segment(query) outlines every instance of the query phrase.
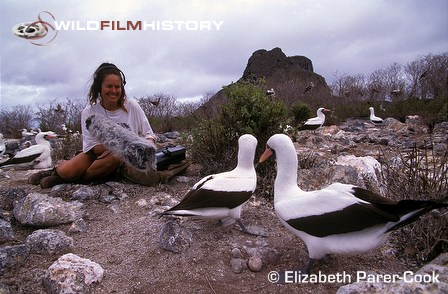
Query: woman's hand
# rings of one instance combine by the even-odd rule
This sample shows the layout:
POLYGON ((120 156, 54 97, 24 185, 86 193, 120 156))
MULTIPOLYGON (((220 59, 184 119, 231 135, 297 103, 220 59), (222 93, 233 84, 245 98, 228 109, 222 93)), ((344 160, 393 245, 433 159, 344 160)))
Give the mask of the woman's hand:
POLYGON ((156 142, 156 141, 155 137, 151 136, 148 135, 147 137, 146 135, 146 139, 153 144, 157 143, 156 142))

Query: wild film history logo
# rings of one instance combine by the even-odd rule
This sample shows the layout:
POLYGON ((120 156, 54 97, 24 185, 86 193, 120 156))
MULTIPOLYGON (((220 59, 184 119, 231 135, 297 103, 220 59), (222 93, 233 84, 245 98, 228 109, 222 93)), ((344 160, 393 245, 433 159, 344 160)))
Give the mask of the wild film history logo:
POLYGON ((38 14, 38 20, 33 22, 28 22, 15 25, 12 30, 15 36, 28 40, 31 44, 41 46, 48 46, 56 38, 58 31, 166 31, 198 31, 202 32, 213 31, 220 31, 224 21, 206 20, 170 20, 168 19, 160 20, 86 20, 82 21, 78 20, 61 20, 57 21, 53 15, 47 11, 43 11, 38 14), (45 21, 43 18, 45 15, 45 21))
POLYGON ((54 23, 56 18, 50 12, 46 11, 41 11, 38 16, 36 21, 17 24, 12 29, 13 34, 18 37, 23 38, 30 42, 31 44, 39 46, 48 46, 56 37, 58 32, 55 28, 54 23), (49 21, 44 20, 43 17, 44 15, 46 19, 50 18, 49 21))

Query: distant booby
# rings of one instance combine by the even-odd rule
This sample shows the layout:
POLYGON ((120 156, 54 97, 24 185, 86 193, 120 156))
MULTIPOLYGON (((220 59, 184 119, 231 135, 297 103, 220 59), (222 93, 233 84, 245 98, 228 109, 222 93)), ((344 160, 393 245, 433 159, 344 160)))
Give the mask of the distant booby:
POLYGON ((33 132, 28 132, 27 129, 22 129, 21 134, 23 139, 27 139, 27 138, 35 135, 35 133, 33 132))
POLYGON ((383 123, 383 119, 379 117, 375 116, 374 112, 374 108, 373 107, 369 107, 370 113, 370 120, 374 125, 378 125, 383 123))
POLYGON ((37 134, 35 139, 37 144, 29 147, 18 152, 15 156, 8 160, 0 164, 0 167, 4 166, 13 167, 28 168, 43 169, 51 167, 52 162, 51 157, 51 149, 50 142, 47 140, 58 137, 55 133, 51 132, 41 132, 37 134))
POLYGON ((250 233, 241 221, 241 212, 244 205, 248 201, 255 190, 256 186, 257 178, 254 166, 254 160, 257 143, 257 139, 248 133, 240 137, 238 141, 239 148, 238 153, 238 161, 237 166, 233 170, 217 174, 210 175, 203 178, 194 185, 187 193, 181 202, 175 206, 160 214, 161 215, 194 216, 205 218, 219 219, 224 222, 234 218, 245 233, 250 233))
POLYGON ((305 242, 310 257, 305 272, 309 272, 314 262, 322 258, 327 254, 343 254, 347 255, 365 252, 378 247, 387 237, 390 232, 414 221, 420 216, 434 209, 448 206, 448 196, 440 200, 404 200, 396 202, 359 187, 347 184, 335 183, 323 189, 314 191, 303 191, 297 185, 297 172, 298 164, 296 150, 290 138, 283 134, 275 134, 268 140, 266 149, 260 158, 259 162, 263 162, 274 153, 277 160, 277 173, 274 188, 274 204, 275 210, 282 224, 305 242))
POLYGON ((0 133, 0 159, 1 159, 6 150, 6 147, 3 140, 3 134, 0 133))
POLYGON ((268 96, 275 96, 275 92, 273 88, 272 88, 268 90, 267 89, 266 94, 268 96))
POLYGON ((298 131, 308 130, 312 130, 313 131, 317 129, 323 125, 325 121, 325 114, 323 113, 324 111, 327 112, 331 110, 324 108, 319 108, 317 111, 317 117, 311 118, 306 121, 302 126, 298 128, 298 131))
POLYGON ((314 87, 314 83, 312 82, 305 88, 304 93, 304 94, 310 91, 312 91, 310 90, 314 87))

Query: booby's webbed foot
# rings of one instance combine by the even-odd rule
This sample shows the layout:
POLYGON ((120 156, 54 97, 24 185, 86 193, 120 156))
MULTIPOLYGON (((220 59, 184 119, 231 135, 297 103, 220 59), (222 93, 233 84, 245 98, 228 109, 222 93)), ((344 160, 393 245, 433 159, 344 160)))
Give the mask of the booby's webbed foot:
POLYGON ((304 269, 301 270, 302 273, 309 274, 311 270, 311 269, 318 260, 316 259, 310 258, 309 257, 308 262, 304 269))
POLYGON ((249 227, 249 228, 244 225, 240 219, 237 219, 236 221, 241 228, 243 232, 252 235, 266 237, 268 236, 268 234, 264 229, 257 227, 249 227))
POLYGON ((287 270, 275 272, 275 274, 271 276, 271 274, 269 277, 270 281, 275 284, 285 284, 294 283, 296 284, 301 282, 299 281, 305 281, 303 280, 308 279, 311 269, 318 260, 310 258, 309 258, 307 263, 304 267, 293 270, 287 270))

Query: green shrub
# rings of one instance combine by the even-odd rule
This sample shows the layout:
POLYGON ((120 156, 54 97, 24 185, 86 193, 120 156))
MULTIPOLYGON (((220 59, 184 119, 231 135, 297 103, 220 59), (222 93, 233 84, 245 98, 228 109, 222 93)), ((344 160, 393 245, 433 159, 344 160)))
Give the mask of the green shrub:
POLYGON ((267 97, 264 90, 261 85, 255 85, 247 83, 237 83, 224 87, 224 92, 229 101, 220 107, 218 116, 214 119, 210 120, 204 120, 200 123, 198 128, 192 131, 192 146, 190 147, 192 158, 201 164, 205 167, 204 173, 219 172, 236 166, 237 146, 237 141, 240 136, 246 133, 254 135, 258 140, 258 148, 260 152, 263 149, 268 138, 273 134, 281 131, 280 126, 285 119, 286 115, 286 110, 284 104, 279 100, 267 97))
POLYGON ((298 102, 300 103, 298 103, 294 104, 290 109, 293 121, 296 125, 300 124, 302 122, 311 117, 311 110, 309 106, 307 104, 298 102))

